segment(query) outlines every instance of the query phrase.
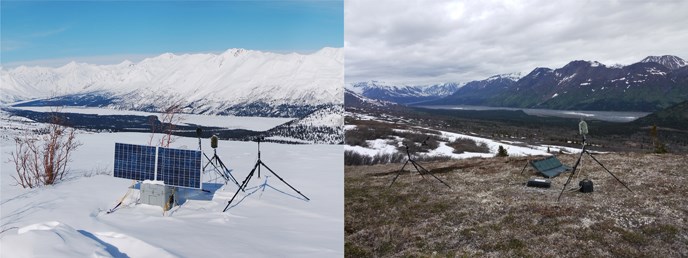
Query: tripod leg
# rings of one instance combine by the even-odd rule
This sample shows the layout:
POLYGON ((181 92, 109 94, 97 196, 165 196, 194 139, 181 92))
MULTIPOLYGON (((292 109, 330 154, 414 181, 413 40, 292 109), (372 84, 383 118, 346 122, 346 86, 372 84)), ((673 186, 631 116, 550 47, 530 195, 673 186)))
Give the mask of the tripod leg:
POLYGON ((280 180, 288 186, 297 193, 303 197, 307 200, 311 200, 309 198, 304 195, 299 191, 293 187, 289 184, 272 170, 266 165, 261 161, 259 159, 258 164, 259 164, 263 166, 267 169, 280 180))
POLYGON ((526 168, 530 162, 531 161, 527 161, 522 170, 520 174, 521 175, 522 175, 526 168))
POLYGON ((584 151, 595 161, 604 169, 611 175, 620 183, 627 189, 631 192, 633 193, 633 191, 623 182, 618 178, 610 171, 600 162, 590 153, 588 151, 584 151))
MULTIPOLYGON (((223 210, 223 212, 226 212, 229 207, 240 191, 245 188, 246 184, 247 185, 255 170, 255 166, 254 169, 250 172, 242 183, 242 184, 237 190, 226 206, 223 210)), ((258 165, 257 163, 256 165, 258 165)))
POLYGON ((225 173, 222 175, 225 180, 230 180, 234 182, 238 187, 239 185, 239 184, 237 180, 235 178, 229 171, 221 160, 218 159, 219 163, 219 164, 225 173))
POLYGON ((432 173, 428 170, 423 167, 419 164, 416 165, 418 166, 427 173, 429 174, 436 179, 442 183, 449 188, 451 188, 447 183, 437 177, 432 173))
POLYGON ((573 167, 570 175, 561 191, 559 196, 558 197, 557 201, 559 201, 564 191, 571 180, 579 164, 584 153, 585 151, 586 153, 585 146, 586 145, 584 145, 581 151, 581 153, 578 159, 574 165, 574 167, 573 167))
MULTIPOLYGON (((214 157, 211 159, 206 156, 206 158, 208 161, 204 167, 203 166, 202 171, 206 172, 205 171, 208 166, 208 165, 212 165, 212 166, 217 174, 219 174, 225 181, 226 183, 227 179, 227 178, 224 177, 220 171, 220 169, 211 161, 216 158, 214 157)), ((216 180, 217 178, 213 179, 216 180)), ((238 184, 237 185, 238 187, 238 184)))
POLYGON ((421 176, 424 180, 425 179, 423 174, 421 170, 420 170, 418 166, 419 166, 418 163, 417 163, 413 160, 409 160, 413 166, 414 166, 417 171, 421 176))
POLYGON ((403 170, 405 167, 409 162, 409 161, 408 159, 405 163, 394 178, 393 179, 389 186, 387 187, 391 187, 398 177, 400 176, 403 171, 403 170))
POLYGON ((256 163, 253 168, 249 173, 247 177, 246 178, 239 187, 239 189, 245 192, 245 187, 247 186, 248 182, 254 173, 256 169, 259 165, 259 163, 256 163))
POLYGON ((203 166, 203 170, 205 170, 208 165, 211 164, 212 164, 212 162, 210 158, 204 153, 203 154, 208 161, 209 162, 204 165, 206 166, 203 166))
MULTIPOLYGON (((220 168, 216 167, 220 164, 215 165, 216 162, 221 164, 220 158, 215 155, 211 158, 208 158, 207 155, 206 156, 204 152, 204 155, 208 161, 206 164, 202 169, 204 172, 208 166, 208 165, 212 165, 216 172, 217 173, 226 181, 230 180, 224 175, 219 171, 221 171, 220 168), (214 159, 215 161, 215 163, 213 161, 214 159)), ((235 179, 235 184, 239 185, 238 184, 238 181, 237 183, 235 179)))

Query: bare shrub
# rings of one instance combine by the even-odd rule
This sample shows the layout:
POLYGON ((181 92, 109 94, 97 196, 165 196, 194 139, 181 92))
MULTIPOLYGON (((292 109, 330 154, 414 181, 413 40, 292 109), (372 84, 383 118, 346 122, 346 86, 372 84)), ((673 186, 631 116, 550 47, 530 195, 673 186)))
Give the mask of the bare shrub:
POLYGON ((76 140, 75 129, 66 127, 62 123, 62 119, 58 116, 55 110, 52 116, 51 122, 44 131, 46 133, 41 135, 27 133, 24 135, 15 137, 15 151, 11 153, 10 162, 14 163, 17 173, 16 177, 12 176, 18 184, 25 188, 32 188, 44 185, 52 185, 64 179, 68 172, 68 166, 72 152, 82 144, 76 140))
MULTIPOLYGON (((430 150, 435 149, 439 147, 439 143, 435 137, 430 137, 426 134, 411 132, 396 132, 397 136, 404 138, 403 145, 409 146, 412 151, 419 152, 427 152, 430 150), (425 144, 422 143, 425 142, 425 144)), ((405 146, 398 147, 398 151, 404 153, 406 152, 405 146)))
POLYGON ((366 141, 366 140, 383 139, 390 138, 390 136, 396 133, 391 129, 393 128, 378 126, 360 126, 352 130, 347 130, 345 136, 345 143, 348 145, 355 146, 368 147, 366 141))
POLYGON ((347 150, 344 154, 345 165, 349 166, 356 165, 373 165, 377 164, 398 163, 404 160, 405 155, 398 153, 378 154, 374 156, 370 156, 358 153, 354 151, 347 150))
POLYGON ((447 143, 447 146, 451 147, 454 149, 453 153, 460 154, 466 152, 489 153, 490 151, 489 147, 484 143, 478 143, 472 139, 464 138, 457 138, 456 140, 451 142, 447 143))
POLYGON ((182 108, 181 102, 177 102, 172 104, 164 110, 160 119, 160 123, 158 126, 155 116, 149 117, 149 123, 151 127, 151 133, 148 144, 153 146, 153 142, 155 134, 159 132, 162 133, 162 137, 158 141, 157 145, 161 147, 169 147, 177 138, 172 134, 175 132, 177 124, 181 123, 183 119, 180 115, 182 108))
POLYGON ((102 166, 98 166, 98 167, 93 168, 88 172, 84 174, 84 177, 89 177, 101 175, 112 175, 112 171, 110 170, 106 167, 102 166))
POLYGON ((440 161, 444 161, 451 160, 452 158, 452 157, 444 155, 437 155, 433 156, 423 155, 419 155, 413 159, 416 161, 429 162, 440 161))

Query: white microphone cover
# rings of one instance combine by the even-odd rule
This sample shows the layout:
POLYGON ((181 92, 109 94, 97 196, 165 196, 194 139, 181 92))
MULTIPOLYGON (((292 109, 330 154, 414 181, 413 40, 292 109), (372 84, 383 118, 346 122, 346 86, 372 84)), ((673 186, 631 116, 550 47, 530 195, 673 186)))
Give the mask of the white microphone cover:
POLYGON ((588 127, 586 122, 585 121, 581 121, 579 124, 579 132, 581 135, 585 135, 588 134, 588 127))

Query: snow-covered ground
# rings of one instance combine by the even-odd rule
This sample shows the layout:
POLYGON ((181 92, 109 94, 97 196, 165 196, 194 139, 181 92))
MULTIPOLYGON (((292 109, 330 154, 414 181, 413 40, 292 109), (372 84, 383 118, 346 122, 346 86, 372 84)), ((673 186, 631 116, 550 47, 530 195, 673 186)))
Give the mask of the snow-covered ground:
MULTIPOLYGON (((224 116, 189 114, 179 114, 181 124, 191 124, 232 129, 241 129, 257 131, 265 131, 294 119, 292 118, 280 118, 258 117, 224 116)), ((67 113, 95 114, 100 115, 130 115, 145 116, 156 115, 161 120, 163 114, 159 113, 103 108, 69 107, 59 108, 60 112, 67 113)), ((55 107, 43 107, 12 107, 14 108, 38 112, 51 112, 55 107)))
MULTIPOLYGON (((342 159, 343 147, 336 145, 290 145, 267 143, 261 144, 262 160, 286 181, 311 199, 307 202, 269 188, 248 196, 238 205, 223 213, 223 209, 238 187, 231 183, 209 194, 199 194, 202 198, 193 198, 164 214, 160 207, 134 203, 138 190, 132 190, 123 207, 111 214, 105 214, 105 210, 112 208, 127 191, 132 181, 111 176, 115 142, 146 144, 150 135, 135 133, 95 133, 79 132, 78 140, 84 144, 74 153, 69 179, 56 185, 31 189, 20 188, 11 177, 15 172, 14 164, 8 162, 9 152, 15 149, 11 137, 0 138, 1 156, 0 189, 0 257, 263 257, 342 257, 344 249, 343 172, 342 159)), ((216 152, 233 171, 233 175, 241 181, 249 172, 255 163, 257 154, 256 143, 221 141, 216 152)), ((263 169, 262 177, 251 180, 249 187, 260 185, 267 179, 268 184, 286 193, 298 195, 263 169)), ((199 145, 196 138, 178 138, 171 147, 194 150, 199 145)), ((19 120, 3 120, 2 134, 12 134, 18 132, 7 127, 26 126, 19 120)), ((207 154, 211 154, 208 140, 202 140, 202 146, 207 154)), ((240 194, 237 201, 246 195, 240 194)))
MULTIPOLYGON (((559 150, 568 153, 579 153, 581 149, 551 145, 529 145, 517 142, 509 141, 500 141, 468 135, 442 131, 440 136, 431 136, 439 142, 439 146, 427 153, 417 154, 431 157, 435 156, 444 156, 459 159, 477 157, 494 157, 497 153, 500 145, 504 147, 510 156, 552 155, 546 151, 549 146, 551 152, 559 152, 559 150), (489 153, 464 152, 459 154, 453 153, 454 149, 446 144, 460 138, 472 140, 479 144, 483 143, 490 149, 489 153)), ((404 140, 398 137, 394 141, 382 139, 366 140, 368 147, 344 145, 345 150, 353 151, 363 155, 372 156, 380 154, 393 154, 398 146, 389 143, 404 140)), ((357 127, 353 125, 347 125, 344 130, 352 130, 357 127)), ((396 131, 409 131, 407 130, 393 129, 396 131)), ((429 128, 420 128, 423 129, 431 129, 429 128)))

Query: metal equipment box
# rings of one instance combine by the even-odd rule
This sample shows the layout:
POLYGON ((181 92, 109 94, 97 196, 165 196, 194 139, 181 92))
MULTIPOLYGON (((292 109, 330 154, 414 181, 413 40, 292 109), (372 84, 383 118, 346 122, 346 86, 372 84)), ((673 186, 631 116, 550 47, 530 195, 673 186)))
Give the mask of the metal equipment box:
POLYGON ((160 182, 146 180, 141 183, 140 188, 140 203, 162 207, 164 211, 166 211, 172 208, 174 204, 174 195, 173 197, 175 191, 174 187, 165 185, 160 182))

